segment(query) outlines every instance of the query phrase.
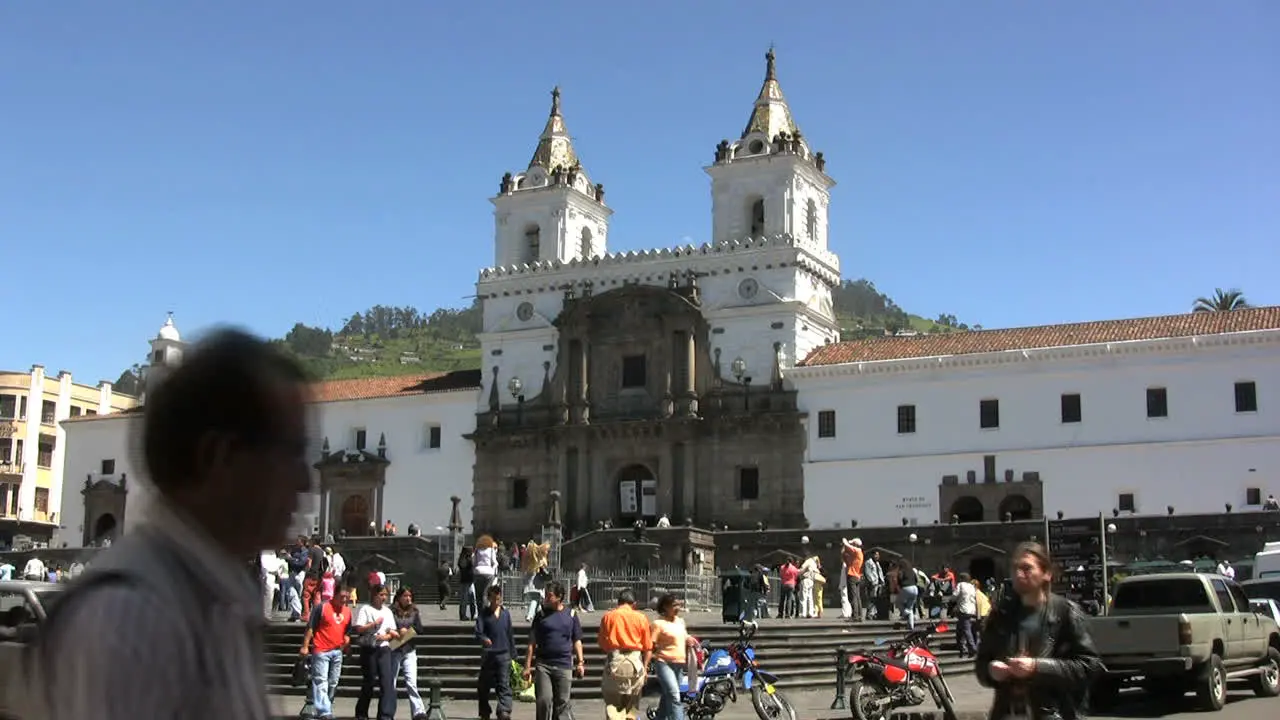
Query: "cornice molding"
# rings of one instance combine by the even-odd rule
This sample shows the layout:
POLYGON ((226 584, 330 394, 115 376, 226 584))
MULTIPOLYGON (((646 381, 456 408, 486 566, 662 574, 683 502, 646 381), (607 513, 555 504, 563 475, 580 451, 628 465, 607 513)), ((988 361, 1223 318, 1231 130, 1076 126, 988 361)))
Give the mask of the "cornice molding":
POLYGON ((856 376, 908 375, 928 372, 981 370, 1037 363, 1048 364, 1100 359, 1183 355, 1210 349, 1260 347, 1280 344, 1280 330, 1262 330, 1220 334, 1043 348, 1033 348, 987 353, 980 353, 795 367, 784 370, 784 377, 790 381, 799 381, 856 376))
POLYGON ((752 262, 756 272, 761 264, 780 267, 795 266, 832 288, 840 284, 839 261, 833 253, 810 247, 789 235, 779 235, 769 238, 756 238, 693 246, 613 253, 586 260, 575 259, 568 262, 550 261, 483 269, 477 282, 477 294, 482 296, 562 292, 566 285, 570 286, 636 283, 666 283, 670 273, 689 269, 714 274, 730 274, 749 271, 736 263, 752 262))

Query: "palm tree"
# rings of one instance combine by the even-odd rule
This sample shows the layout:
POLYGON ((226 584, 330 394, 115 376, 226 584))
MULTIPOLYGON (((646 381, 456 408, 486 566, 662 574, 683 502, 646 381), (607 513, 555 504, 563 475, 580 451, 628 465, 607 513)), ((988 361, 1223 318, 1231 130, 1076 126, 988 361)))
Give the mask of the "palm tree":
POLYGON ((1193 304, 1192 312, 1222 312, 1248 308, 1249 304, 1241 291, 1236 289, 1226 290, 1217 287, 1212 297, 1207 298, 1203 297, 1197 298, 1193 304))

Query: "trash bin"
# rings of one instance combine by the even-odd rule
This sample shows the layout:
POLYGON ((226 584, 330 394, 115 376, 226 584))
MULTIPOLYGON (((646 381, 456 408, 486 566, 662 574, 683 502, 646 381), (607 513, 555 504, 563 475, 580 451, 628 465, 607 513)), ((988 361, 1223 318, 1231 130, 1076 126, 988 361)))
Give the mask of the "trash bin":
POLYGON ((722 620, 726 623, 736 623, 745 616, 749 620, 754 614, 755 593, 750 590, 750 573, 740 568, 734 568, 724 572, 719 576, 722 588, 722 620))

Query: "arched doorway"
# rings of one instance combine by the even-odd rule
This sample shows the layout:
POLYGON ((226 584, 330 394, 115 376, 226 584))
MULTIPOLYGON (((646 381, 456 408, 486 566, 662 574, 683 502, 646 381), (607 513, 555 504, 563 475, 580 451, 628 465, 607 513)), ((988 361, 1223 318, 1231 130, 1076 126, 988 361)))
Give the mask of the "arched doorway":
POLYGON ((952 505, 949 519, 961 523, 971 523, 985 521, 984 513, 985 509, 981 501, 973 496, 964 496, 957 499, 952 505))
POLYGON ((92 542, 96 544, 104 540, 109 539, 114 540, 118 524, 116 517, 112 513, 107 513, 100 516, 94 524, 92 538, 92 542))
POLYGON ((362 495, 350 495, 343 502, 341 508, 341 521, 340 525, 345 534, 349 536, 363 536, 369 534, 369 506, 367 498, 362 495))
POLYGON ((987 586, 989 579, 1000 580, 1003 574, 998 572, 998 567, 996 561, 992 558, 988 556, 980 556, 971 559, 968 567, 968 571, 972 579, 979 581, 983 586, 983 590, 990 590, 987 586))
POLYGON ((647 466, 635 464, 623 468, 617 475, 618 501, 618 513, 620 521, 626 525, 631 525, 638 519, 643 520, 648 525, 654 525, 658 514, 656 493, 657 483, 654 474, 647 466))
POLYGON ((1025 496, 1018 494, 1014 494, 1006 497, 1001 503, 999 507, 1000 520, 1008 519, 1014 521, 1029 520, 1033 518, 1034 510, 1032 504, 1025 496))

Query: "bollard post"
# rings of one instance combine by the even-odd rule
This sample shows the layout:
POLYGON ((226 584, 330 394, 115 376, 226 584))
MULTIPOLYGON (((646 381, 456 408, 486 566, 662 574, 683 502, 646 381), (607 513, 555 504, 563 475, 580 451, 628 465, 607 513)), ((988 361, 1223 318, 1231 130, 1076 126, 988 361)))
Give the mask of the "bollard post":
POLYGON ((830 707, 831 710, 842 710, 847 709, 845 697, 846 687, 846 674, 848 662, 848 650, 843 647, 838 647, 835 652, 836 660, 835 695, 830 707))
POLYGON ((427 707, 425 715, 427 720, 447 720, 443 708, 441 682, 438 676, 433 674, 426 679, 429 691, 427 707))

